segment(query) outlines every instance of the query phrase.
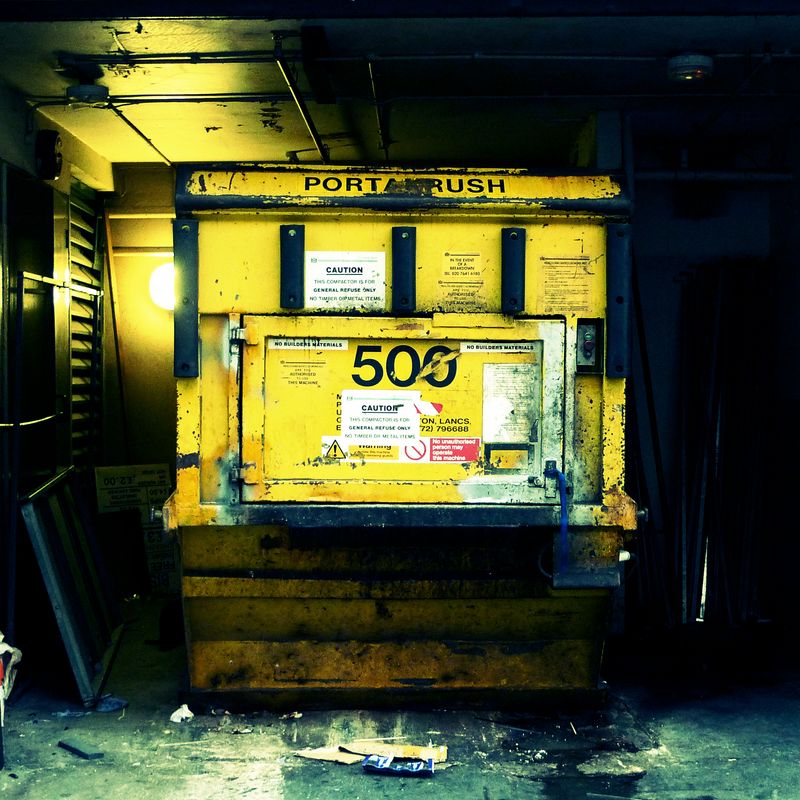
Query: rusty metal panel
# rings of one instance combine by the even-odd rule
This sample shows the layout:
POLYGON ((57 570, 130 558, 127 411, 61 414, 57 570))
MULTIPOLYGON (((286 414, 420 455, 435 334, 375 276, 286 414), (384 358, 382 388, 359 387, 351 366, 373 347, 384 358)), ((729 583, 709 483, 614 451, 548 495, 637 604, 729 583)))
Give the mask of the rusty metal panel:
POLYGON ((595 502, 599 500, 601 491, 602 461, 601 436, 602 432, 602 403, 597 401, 602 395, 602 377, 595 375, 577 375, 575 383, 575 422, 572 441, 572 474, 573 500, 577 503, 595 502))
MULTIPOLYGON (((617 530, 601 530, 579 531, 571 530, 567 537, 567 550, 563 568, 554 570, 553 583, 555 587, 615 587, 620 585, 620 569, 619 556, 622 545, 622 534, 617 530)), ((558 552, 560 544, 554 541, 554 554, 558 552)))
POLYGON ((528 597, 537 593, 538 580, 533 574, 526 580, 507 578, 466 579, 458 577, 443 578, 427 577, 398 579, 386 576, 359 581, 347 579, 318 576, 312 579, 288 574, 270 578, 245 576, 227 577, 184 575, 182 582, 184 598, 200 597, 259 598, 308 598, 353 599, 366 596, 375 599, 412 599, 464 597, 477 599, 486 598, 528 597))
POLYGON ((248 468, 242 491, 243 502, 263 502, 312 500, 386 502, 462 502, 553 503, 545 496, 543 472, 547 458, 563 459, 564 324, 557 321, 521 321, 512 329, 483 329, 478 333, 432 326, 428 320, 393 321, 343 317, 332 319, 247 316, 243 322, 254 344, 246 348, 242 372, 242 465, 248 468), (304 402, 313 390, 315 403, 304 402))
POLYGON ((636 505, 624 491, 625 380, 606 367, 609 329, 608 230, 624 219, 628 201, 612 177, 534 176, 523 170, 410 170, 240 165, 220 168, 182 167, 178 179, 178 209, 198 224, 200 375, 178 381, 178 482, 164 517, 181 534, 183 591, 192 690, 207 692, 279 693, 286 698, 319 691, 393 693, 578 691, 596 689, 612 587, 618 582, 622 533, 636 528, 636 505), (546 578, 555 540, 558 565, 546 578), (585 347, 588 324, 598 354, 585 347))
POLYGON ((301 688, 305 690, 324 688, 332 692, 354 689, 385 690, 403 688, 430 691, 439 689, 458 690, 490 689, 519 690, 548 689, 596 689, 599 642, 592 640, 571 640, 516 642, 438 641, 432 640, 409 642, 323 642, 302 640, 290 642, 236 641, 195 641, 190 652, 189 667, 191 684, 198 689, 242 691, 301 688))
POLYGON ((322 641, 359 640, 363 641, 406 640, 422 637, 428 639, 498 640, 561 639, 591 638, 606 625, 608 610, 607 597, 551 596, 538 598, 429 598, 408 600, 353 598, 262 598, 192 597, 186 601, 185 611, 194 641, 249 640, 293 641, 299 639, 322 641))
POLYGON ((323 573, 341 575, 395 575, 404 573, 418 578, 430 573, 455 575, 462 578, 481 576, 488 577, 517 576, 525 565, 533 564, 548 538, 534 529, 516 526, 503 531, 494 528, 491 537, 487 537, 485 528, 437 530, 435 537, 423 529, 395 528, 385 530, 380 537, 368 528, 321 528, 306 530, 291 529, 275 526, 213 526, 184 528, 181 532, 182 561, 186 575, 233 575, 237 572, 263 574, 285 570, 296 574, 323 573))
MULTIPOLYGON (((261 214, 227 214, 201 218, 199 224, 200 313, 265 314, 373 311, 393 315, 394 273, 391 251, 396 219, 353 211, 332 216, 303 212, 305 285, 299 308, 289 311, 280 305, 281 230, 288 222, 297 229, 298 212, 285 209, 268 216, 261 214), (326 267, 344 269, 360 265, 366 266, 366 274, 337 284, 347 273, 325 273, 326 267), (376 280, 378 288, 366 293, 356 281, 368 278, 376 280)), ((501 314, 502 224, 463 212, 428 216, 411 215, 400 218, 416 231, 415 310, 420 313, 496 314, 507 327, 512 319, 501 314)), ((524 307, 527 314, 605 317, 606 236, 602 220, 547 218, 531 215, 525 219, 524 261, 524 307)))
POLYGON ((231 331, 236 327, 238 316, 204 315, 200 322, 200 340, 203 375, 203 390, 200 408, 200 429, 202 434, 199 440, 200 477, 200 502, 217 502, 230 503, 238 500, 238 491, 230 476, 239 464, 238 403, 237 345, 231 340, 231 331))
POLYGON ((400 170, 389 168, 364 169, 350 166, 304 167, 273 165, 251 165, 230 169, 180 164, 176 178, 176 212, 183 213, 222 209, 274 209, 296 204, 308 208, 362 208, 386 212, 416 209, 444 209, 463 208, 480 211, 542 210, 557 213, 625 214, 628 210, 628 199, 617 181, 609 176, 541 176, 522 170, 435 169, 400 170))

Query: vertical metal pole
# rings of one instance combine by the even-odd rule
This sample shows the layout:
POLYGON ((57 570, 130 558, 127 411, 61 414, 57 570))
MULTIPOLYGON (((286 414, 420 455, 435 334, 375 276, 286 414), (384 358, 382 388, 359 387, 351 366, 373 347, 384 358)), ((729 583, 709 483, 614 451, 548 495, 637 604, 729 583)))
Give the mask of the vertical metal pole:
MULTIPOLYGON (((117 308, 115 282, 116 278, 116 269, 110 219, 107 209, 104 213, 105 246, 105 261, 108 279, 107 281, 108 299, 110 309, 116 366, 116 374, 119 396, 120 410, 123 432, 123 449, 126 459, 130 459, 129 427, 127 410, 126 391, 124 381, 124 369, 122 348, 120 341, 117 317, 117 308)), ((97 298, 98 304, 102 302, 101 298, 97 298)))
POLYGON ((679 473, 680 487, 679 510, 679 534, 681 605, 681 623, 686 625, 688 618, 687 577, 687 442, 687 390, 686 383, 687 379, 686 360, 688 349, 686 339, 687 298, 688 292, 685 282, 681 287, 681 306, 682 320, 680 328, 681 334, 679 370, 680 398, 680 434, 679 473))
MULTIPOLYGON (((8 322, 10 297, 9 291, 8 238, 8 168, 6 162, 0 162, 0 412, 3 421, 9 420, 8 361, 8 322)), ((6 533, 0 539, 0 545, 4 552, 12 515, 17 512, 10 501, 10 453, 8 436, 3 433, 0 437, 2 452, 0 468, 1 473, 0 480, 2 491, 0 495, 0 518, 6 533)), ((10 606, 6 605, 3 630, 12 642, 13 624, 10 606)), ((6 587, 10 586, 13 580, 15 570, 8 561, 4 559, 6 566, 6 587)))
POLYGON ((55 466, 58 471, 74 464, 72 432, 72 365, 71 352, 72 324, 71 319, 72 293, 69 287, 71 283, 70 216, 72 212, 69 199, 54 190, 51 195, 52 199, 53 235, 53 277, 65 285, 53 288, 53 315, 54 375, 57 412, 63 412, 56 425, 54 439, 55 455, 55 466))
POLYGON ((13 372, 14 387, 11 408, 13 426, 10 463, 9 492, 9 509, 8 532, 4 553, 8 565, 7 586, 7 610, 8 620, 6 635, 13 641, 15 637, 17 545, 18 517, 18 493, 22 431, 21 427, 23 339, 24 307, 24 278, 22 272, 17 272, 13 372))

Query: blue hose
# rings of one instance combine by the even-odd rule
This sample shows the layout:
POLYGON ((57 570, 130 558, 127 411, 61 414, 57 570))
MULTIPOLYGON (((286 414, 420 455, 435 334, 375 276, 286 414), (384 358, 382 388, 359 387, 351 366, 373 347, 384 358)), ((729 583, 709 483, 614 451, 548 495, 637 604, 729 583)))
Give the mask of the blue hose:
POLYGON ((558 563, 559 571, 563 572, 567 569, 568 539, 568 524, 566 482, 566 475, 556 468, 555 461, 547 461, 546 464, 544 474, 546 478, 554 478, 558 481, 560 501, 560 530, 558 563))

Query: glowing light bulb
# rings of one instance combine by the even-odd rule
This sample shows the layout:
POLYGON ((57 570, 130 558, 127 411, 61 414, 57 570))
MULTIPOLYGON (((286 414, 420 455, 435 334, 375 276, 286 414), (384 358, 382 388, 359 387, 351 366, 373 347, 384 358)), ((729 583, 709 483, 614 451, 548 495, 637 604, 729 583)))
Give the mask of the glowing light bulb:
POLYGON ((172 262, 167 262, 157 267, 151 275, 149 283, 149 289, 151 298, 156 305, 166 310, 174 310, 175 304, 174 275, 174 266, 172 262))

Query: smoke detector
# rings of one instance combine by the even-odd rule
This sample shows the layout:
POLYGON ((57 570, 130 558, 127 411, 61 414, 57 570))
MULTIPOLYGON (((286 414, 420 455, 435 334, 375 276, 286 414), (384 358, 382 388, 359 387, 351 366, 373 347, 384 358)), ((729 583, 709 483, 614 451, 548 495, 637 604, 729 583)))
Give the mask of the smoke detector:
POLYGON ((109 96, 109 91, 106 86, 90 83, 82 83, 66 87, 66 98, 71 107, 107 107, 109 96))
POLYGON ((667 75, 672 80, 680 82, 707 80, 712 75, 714 63, 712 57, 705 55, 689 53, 671 57, 667 63, 667 75))

